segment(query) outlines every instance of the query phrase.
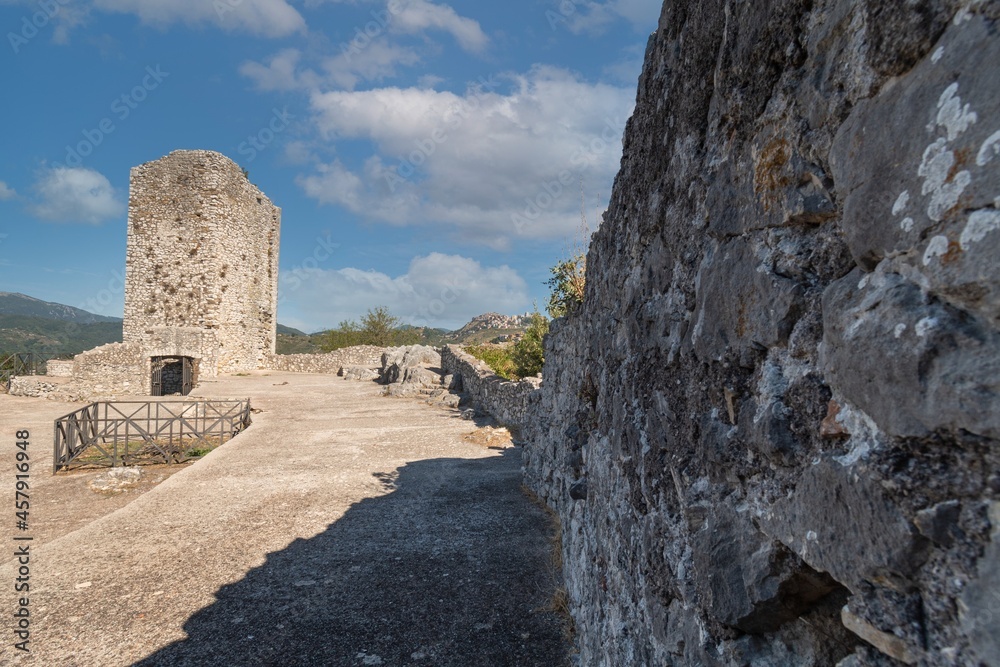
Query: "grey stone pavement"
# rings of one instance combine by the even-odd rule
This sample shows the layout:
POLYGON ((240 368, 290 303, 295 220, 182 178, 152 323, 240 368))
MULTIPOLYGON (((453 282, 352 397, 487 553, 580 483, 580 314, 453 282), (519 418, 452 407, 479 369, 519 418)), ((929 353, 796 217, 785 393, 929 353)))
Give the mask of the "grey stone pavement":
MULTIPOLYGON (((332 376, 275 373, 205 382, 197 392, 220 399, 250 396, 261 411, 250 429, 124 507, 48 543, 31 545, 31 654, 15 651, 11 615, 15 607, 13 527, 4 526, 0 576, 0 665, 114 666, 119 665, 343 665, 556 666, 566 664, 568 650, 558 616, 545 610, 555 585, 547 516, 520 491, 520 449, 493 450, 462 439, 476 427, 455 412, 409 399, 384 398, 375 384, 348 382, 332 376)), ((0 461, 0 498, 13 497, 13 461, 0 461)), ((52 475, 43 461, 31 471, 35 478, 52 475)), ((41 432, 37 447, 50 446, 50 430, 41 432)))

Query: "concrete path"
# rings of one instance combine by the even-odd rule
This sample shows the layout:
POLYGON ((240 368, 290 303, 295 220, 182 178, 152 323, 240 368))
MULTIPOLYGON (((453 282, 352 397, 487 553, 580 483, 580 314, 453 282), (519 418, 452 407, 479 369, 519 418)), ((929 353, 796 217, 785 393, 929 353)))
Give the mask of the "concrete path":
MULTIPOLYGON (((15 651, 11 617, 17 601, 12 590, 17 564, 9 560, 0 567, 0 613, 0 664, 111 666, 120 665, 346 665, 560 666, 567 661, 559 618, 542 608, 550 602, 554 584, 547 517, 520 492, 520 451, 492 450, 462 439, 476 427, 453 412, 408 399, 383 398, 374 384, 347 382, 332 376, 274 373, 265 376, 224 378, 201 386, 200 394, 216 397, 251 397, 259 413, 248 431, 117 511, 50 542, 31 544, 31 655, 15 651)), ((4 502, 10 516, 2 518, 3 551, 14 550, 12 503, 4 502)), ((13 461, 0 461, 2 497, 13 497, 13 461)), ((49 469, 34 469, 33 476, 50 475, 49 469)))

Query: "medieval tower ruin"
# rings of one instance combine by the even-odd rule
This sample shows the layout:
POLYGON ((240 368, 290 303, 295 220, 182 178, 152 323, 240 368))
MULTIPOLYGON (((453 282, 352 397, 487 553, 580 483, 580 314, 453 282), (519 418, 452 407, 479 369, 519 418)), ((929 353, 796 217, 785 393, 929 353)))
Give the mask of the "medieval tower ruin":
POLYGON ((181 355, 198 357, 202 374, 260 369, 266 356, 275 350, 280 210, 251 182, 236 163, 221 154, 209 151, 176 151, 163 158, 131 169, 127 245, 123 341, 140 343, 152 356, 181 355))
POLYGON ((154 394, 187 393, 198 377, 263 368, 275 349, 280 211, 249 179, 237 164, 218 152, 185 149, 133 168, 130 175, 123 343, 104 346, 77 356, 74 373, 79 382, 102 385, 94 389, 117 393, 154 394))

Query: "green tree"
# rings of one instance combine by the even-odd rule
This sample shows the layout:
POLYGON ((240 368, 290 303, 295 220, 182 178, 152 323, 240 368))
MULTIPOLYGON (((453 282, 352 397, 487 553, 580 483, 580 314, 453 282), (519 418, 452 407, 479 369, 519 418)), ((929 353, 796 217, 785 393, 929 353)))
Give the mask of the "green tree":
POLYGON ((328 351, 359 345, 369 345, 385 347, 417 344, 421 339, 421 334, 417 329, 400 327, 401 323, 400 318, 393 316, 385 305, 368 310, 359 323, 353 320, 342 321, 337 328, 327 332, 321 345, 321 349, 328 351))
POLYGON ((361 334, 362 344, 386 347, 396 345, 396 333, 401 323, 400 319, 390 313, 387 307, 378 305, 375 309, 370 309, 361 319, 361 334))
POLYGON ((583 302, 586 282, 586 255, 581 252, 575 254, 568 259, 562 260, 550 269, 552 276, 546 283, 550 289, 550 296, 547 310, 552 318, 557 318, 571 315, 576 312, 583 302))
POLYGON ((531 317, 531 321, 524 335, 512 348, 511 357, 516 375, 522 378, 533 376, 542 372, 544 361, 544 338, 549 330, 549 320, 543 315, 536 311, 531 317))
POLYGON ((340 323, 337 329, 330 330, 325 335, 320 344, 321 349, 326 352, 347 347, 351 347, 360 344, 361 336, 361 329, 357 322, 350 320, 345 320, 340 323))

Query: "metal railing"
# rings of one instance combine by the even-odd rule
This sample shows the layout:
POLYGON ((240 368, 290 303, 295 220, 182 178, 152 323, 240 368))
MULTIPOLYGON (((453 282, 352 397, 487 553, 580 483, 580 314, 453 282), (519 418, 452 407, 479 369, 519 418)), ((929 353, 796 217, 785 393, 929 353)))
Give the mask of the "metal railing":
POLYGON ((251 424, 250 399, 241 400, 163 401, 122 401, 93 403, 55 420, 54 434, 53 473, 75 466, 114 466, 144 463, 178 463, 197 458, 232 438, 251 424))
POLYGON ((54 359, 72 359, 74 355, 70 353, 14 353, 12 354, 0 354, 0 382, 6 385, 9 391, 10 381, 12 377, 44 374, 47 362, 54 359))

